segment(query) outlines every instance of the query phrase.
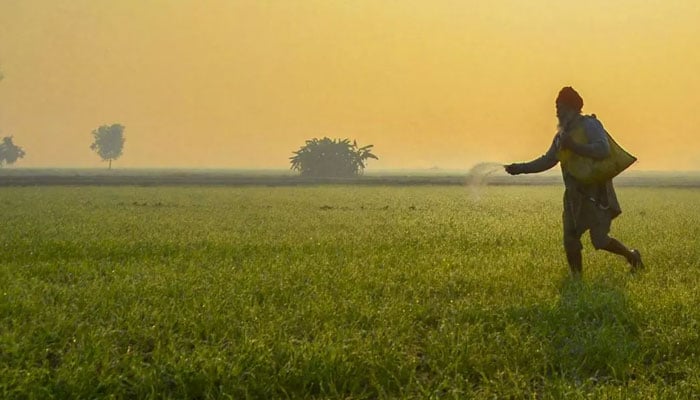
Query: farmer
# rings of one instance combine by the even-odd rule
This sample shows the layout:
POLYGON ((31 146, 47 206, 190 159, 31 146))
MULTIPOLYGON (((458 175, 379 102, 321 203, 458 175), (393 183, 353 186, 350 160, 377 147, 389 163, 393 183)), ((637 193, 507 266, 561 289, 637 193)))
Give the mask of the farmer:
MULTIPOLYGON (((562 165, 562 173, 565 186, 563 218, 563 243, 572 276, 579 279, 582 271, 581 237, 588 229, 593 247, 598 250, 604 250, 624 257, 631 266, 631 271, 635 272, 643 267, 641 256, 639 250, 631 250, 619 241, 609 236, 611 221, 622 212, 616 196, 611 179, 603 182, 586 184, 578 180, 562 165)), ((606 131, 595 117, 585 117, 580 114, 584 101, 572 87, 563 87, 556 98, 556 113, 558 121, 558 131, 548 151, 540 157, 527 163, 516 163, 505 166, 506 172, 512 175, 541 172, 552 168, 560 161, 558 157, 560 150, 568 149, 580 156, 598 159, 606 158, 611 153, 606 131), (575 143, 571 136, 565 133, 583 125, 588 144, 575 143)))

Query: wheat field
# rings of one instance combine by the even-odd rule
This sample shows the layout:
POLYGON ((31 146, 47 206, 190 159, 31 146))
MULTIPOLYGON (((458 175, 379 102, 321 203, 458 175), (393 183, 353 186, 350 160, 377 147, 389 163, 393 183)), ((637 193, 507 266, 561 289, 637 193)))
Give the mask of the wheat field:
POLYGON ((614 221, 612 235, 641 250, 648 269, 632 276, 623 259, 594 250, 585 236, 583 281, 570 281, 561 244, 561 186, 481 187, 477 191, 457 186, 384 186, 324 185, 292 187, 8 187, 0 189, 0 394, 1 398, 323 398, 356 399, 421 398, 687 398, 700 396, 700 297, 698 271, 700 264, 700 189, 624 188, 617 190, 624 213, 614 221))

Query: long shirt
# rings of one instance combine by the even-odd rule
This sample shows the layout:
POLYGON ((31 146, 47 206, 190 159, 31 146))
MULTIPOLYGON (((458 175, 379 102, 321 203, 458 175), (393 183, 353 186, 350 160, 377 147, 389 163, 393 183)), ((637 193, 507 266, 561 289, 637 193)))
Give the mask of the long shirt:
MULTIPOLYGON (((579 181, 561 166, 562 174, 565 187, 564 206, 568 208, 574 218, 579 219, 580 211, 584 201, 591 201, 601 208, 609 211, 612 219, 621 213, 621 209, 611 179, 602 183, 592 184, 585 184, 579 181)), ((579 144, 570 149, 581 156, 597 159, 606 158, 610 153, 610 147, 608 139, 608 135, 603 126, 595 117, 580 117, 568 125, 572 127, 579 123, 583 124, 587 140, 587 144, 579 144)), ((517 164, 523 173, 537 173, 550 169, 559 163, 557 153, 560 149, 561 136, 567 134, 565 129, 556 134, 548 150, 541 157, 526 163, 517 164)))

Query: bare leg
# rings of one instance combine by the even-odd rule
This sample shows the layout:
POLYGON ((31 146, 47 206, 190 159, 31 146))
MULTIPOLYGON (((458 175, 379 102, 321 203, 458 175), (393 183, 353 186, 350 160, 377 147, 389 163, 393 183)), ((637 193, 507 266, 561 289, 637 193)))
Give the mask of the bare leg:
POLYGON ((601 248, 602 249, 612 253, 620 255, 626 258, 631 267, 631 272, 635 272, 640 270, 644 268, 644 264, 642 262, 641 255, 638 250, 630 250, 620 242, 612 237, 609 242, 606 246, 601 248))
POLYGON ((626 258, 627 262, 631 264, 635 261, 635 256, 629 249, 616 239, 611 238, 606 246, 600 249, 616 254, 620 255, 626 258))

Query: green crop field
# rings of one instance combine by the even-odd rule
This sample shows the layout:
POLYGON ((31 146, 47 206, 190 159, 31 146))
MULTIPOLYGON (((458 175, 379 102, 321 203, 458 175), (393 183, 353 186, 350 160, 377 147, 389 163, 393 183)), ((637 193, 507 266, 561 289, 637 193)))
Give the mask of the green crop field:
POLYGON ((593 249, 585 236, 583 281, 570 281, 561 244, 561 187, 485 187, 475 191, 459 186, 333 186, 289 187, 0 187, 0 398, 332 398, 355 399, 400 398, 688 398, 700 396, 700 189, 620 188, 618 193, 624 212, 613 224, 612 235, 642 250, 648 270, 632 276, 623 260, 593 249))

